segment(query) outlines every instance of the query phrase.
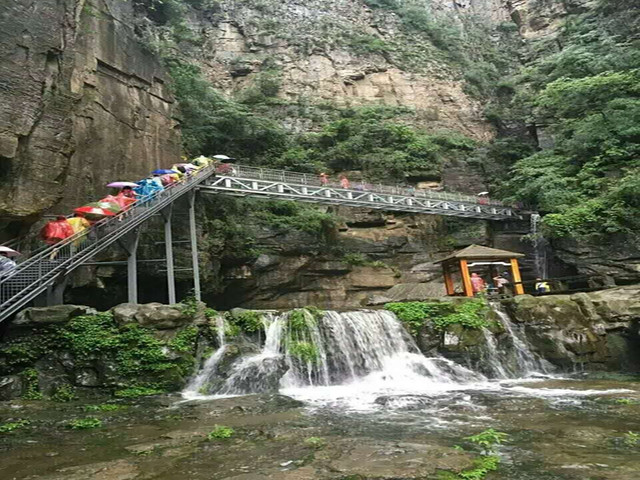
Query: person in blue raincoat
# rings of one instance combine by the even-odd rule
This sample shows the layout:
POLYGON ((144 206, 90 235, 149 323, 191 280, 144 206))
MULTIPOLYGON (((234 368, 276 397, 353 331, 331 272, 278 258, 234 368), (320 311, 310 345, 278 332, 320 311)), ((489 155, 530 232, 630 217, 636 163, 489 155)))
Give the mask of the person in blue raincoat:
POLYGON ((144 179, 137 182, 138 186, 134 188, 134 192, 138 195, 141 200, 146 200, 156 193, 163 190, 164 188, 160 182, 155 181, 155 179, 144 179))

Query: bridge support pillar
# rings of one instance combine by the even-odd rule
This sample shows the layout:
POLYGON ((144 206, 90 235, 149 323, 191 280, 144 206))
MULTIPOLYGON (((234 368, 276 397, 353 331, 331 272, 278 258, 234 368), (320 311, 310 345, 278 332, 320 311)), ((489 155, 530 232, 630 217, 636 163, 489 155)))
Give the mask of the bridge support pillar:
POLYGON ((135 229, 118 242, 127 254, 127 275, 128 297, 128 303, 138 303, 137 272, 137 251, 139 240, 140 229, 135 229))
POLYGON ((197 234, 195 214, 195 205, 196 191, 190 193, 189 198, 189 222, 190 238, 192 259, 192 263, 194 283, 194 296, 197 301, 201 301, 201 290, 199 268, 198 248, 197 239, 197 234))
POLYGON ((168 280, 168 300, 169 304, 176 304, 175 278, 174 267, 173 251, 172 228, 172 224, 171 220, 173 203, 162 210, 162 214, 164 221, 165 250, 166 254, 167 282, 168 280))

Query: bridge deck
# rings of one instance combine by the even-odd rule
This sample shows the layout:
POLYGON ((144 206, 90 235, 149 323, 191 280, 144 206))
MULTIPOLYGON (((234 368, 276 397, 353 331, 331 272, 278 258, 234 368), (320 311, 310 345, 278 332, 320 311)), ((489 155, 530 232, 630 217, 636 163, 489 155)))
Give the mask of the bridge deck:
POLYGON ((522 218, 510 207, 505 206, 498 202, 482 202, 478 197, 442 192, 426 191, 379 185, 361 185, 357 188, 346 189, 335 185, 323 185, 317 177, 296 173, 235 165, 226 173, 217 175, 201 185, 198 189, 204 193, 269 198, 276 198, 314 203, 417 213, 464 217, 491 220, 510 220, 522 218))

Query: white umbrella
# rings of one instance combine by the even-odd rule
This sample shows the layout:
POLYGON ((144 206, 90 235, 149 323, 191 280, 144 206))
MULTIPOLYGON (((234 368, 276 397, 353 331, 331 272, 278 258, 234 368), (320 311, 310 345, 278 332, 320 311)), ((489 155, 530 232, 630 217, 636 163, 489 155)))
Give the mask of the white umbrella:
POLYGON ((231 160, 234 159, 225 155, 215 155, 212 157, 221 160, 231 160))
POLYGON ((487 195, 490 193, 488 192, 481 192, 477 194, 478 196, 487 195))
POLYGON ((0 253, 7 253, 5 254, 9 257, 15 257, 20 255, 20 253, 15 250, 5 246, 0 246, 0 253))

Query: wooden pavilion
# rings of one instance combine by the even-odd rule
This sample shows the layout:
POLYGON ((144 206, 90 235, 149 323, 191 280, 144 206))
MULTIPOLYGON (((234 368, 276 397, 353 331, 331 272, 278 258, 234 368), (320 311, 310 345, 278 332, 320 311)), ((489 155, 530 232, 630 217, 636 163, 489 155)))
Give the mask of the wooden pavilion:
POLYGON ((518 261, 524 254, 477 245, 474 244, 450 256, 436 262, 442 264, 444 279, 447 295, 451 296, 455 295, 453 277, 453 273, 459 269, 462 279, 462 283, 464 295, 468 297, 474 296, 471 280, 470 268, 475 266, 504 267, 510 267, 511 275, 511 282, 513 286, 513 293, 516 295, 524 294, 518 261))

